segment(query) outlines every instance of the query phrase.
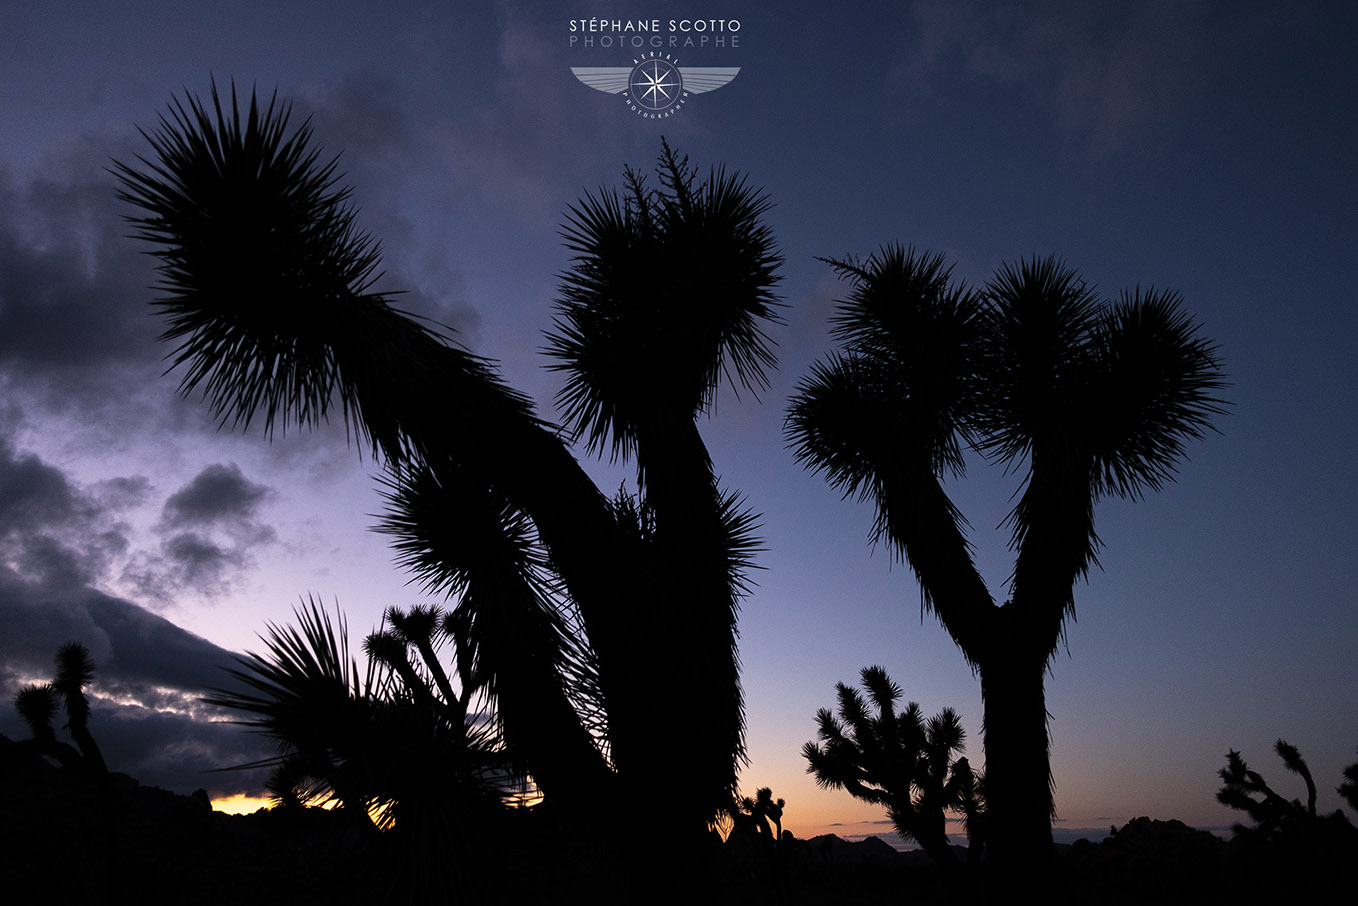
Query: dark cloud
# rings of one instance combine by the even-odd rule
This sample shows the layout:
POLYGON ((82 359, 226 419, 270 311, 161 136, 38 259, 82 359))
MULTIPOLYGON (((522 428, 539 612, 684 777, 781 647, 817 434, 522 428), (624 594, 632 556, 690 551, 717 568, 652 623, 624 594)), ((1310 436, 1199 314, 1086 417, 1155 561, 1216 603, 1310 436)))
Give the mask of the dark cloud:
POLYGON ((210 598, 227 592, 254 563, 255 552, 278 541, 277 531, 258 516, 259 507, 274 494, 267 486, 250 481, 236 464, 211 464, 166 500, 159 520, 138 544, 124 514, 149 500, 153 489, 145 476, 117 477, 85 488, 72 481, 65 473, 30 453, 17 453, 9 440, 0 435, 0 565, 18 577, 51 589, 77 589, 113 580, 123 583, 145 601, 166 605, 185 590, 210 598))
POLYGON ((148 478, 139 475, 135 476, 118 477, 97 483, 92 489, 92 493, 102 506, 112 509, 122 509, 142 503, 150 496, 151 486, 148 478))
POLYGON ((70 519, 76 509, 75 493, 60 470, 42 462, 36 455, 17 455, 6 438, 0 438, 0 532, 11 531, 18 527, 30 529, 55 525, 70 519))
POLYGON ((210 688, 228 686, 233 682, 223 668, 233 664, 235 655, 134 604, 91 589, 55 590, 0 570, 0 649, 0 731, 13 738, 23 738, 28 732, 10 704, 22 683, 50 679, 58 646, 76 640, 87 646, 95 663, 95 680, 90 689, 92 704, 91 728, 110 766, 146 783, 186 792, 202 786, 215 795, 261 789, 261 774, 208 773, 216 769, 268 757, 273 746, 228 721, 230 714, 203 704, 200 697, 210 688))
POLYGON ((230 592, 242 574, 255 565, 254 550, 260 546, 275 543, 277 534, 269 526, 260 526, 254 538, 234 539, 224 536, 220 539, 196 532, 178 532, 163 539, 157 552, 139 551, 129 559, 117 578, 139 595, 159 606, 170 606, 185 592, 207 599, 217 598, 230 592))
MULTIPOLYGON (((71 482, 64 473, 34 455, 17 453, 8 439, 0 435, 0 566, 47 586, 65 588, 87 585, 105 573, 112 559, 128 550, 127 528, 117 521, 115 511, 71 482)), ((138 480, 129 478, 130 486, 136 485, 138 480)), ((125 498, 126 491, 115 492, 125 498)))
POLYGON ((70 640, 88 647, 97 668, 90 692, 93 710, 91 727, 111 767, 147 783, 185 792, 204 786, 215 795, 262 790, 262 772, 212 773, 216 769, 269 757, 273 746, 228 721, 233 716, 200 701, 207 689, 235 683, 222 668, 232 665, 234 655, 139 606, 91 587, 114 576, 116 562, 127 561, 123 571, 163 602, 185 586, 210 595, 225 588, 250 564, 252 550, 276 540, 276 533, 256 513, 272 491, 247 479, 236 465, 210 465, 168 498, 151 532, 163 536, 156 554, 137 547, 132 529, 120 518, 127 511, 150 501, 152 486, 144 476, 118 477, 86 487, 34 454, 16 451, 11 441, 0 433, 0 732, 15 739, 28 735, 11 702, 23 684, 51 679, 56 649, 70 640))
MULTIPOLYGON (((403 91, 387 77, 374 72, 352 74, 336 82, 304 87, 297 103, 312 119, 318 131, 316 140, 325 146, 329 156, 340 153, 346 170, 363 177, 397 176, 412 163, 412 152, 419 142, 408 116, 402 109, 403 91)), ((379 201, 372 186, 365 190, 356 188, 356 192, 365 203, 379 201)))
POLYGON ((177 592, 185 589, 211 597, 227 592, 239 574, 254 564, 254 551, 277 542, 277 531, 256 516, 260 505, 274 493, 268 487, 249 481, 235 463, 209 465, 166 500, 155 531, 162 536, 158 554, 142 553, 130 561, 122 576, 141 594, 156 601, 169 601, 177 592))
POLYGON ((186 532, 174 536, 165 541, 163 548, 170 561, 175 564, 185 583, 203 586, 219 582, 222 574, 230 568, 242 565, 243 555, 227 550, 206 537, 190 532, 186 532))
POLYGON ((65 405, 99 406, 126 400, 130 382, 142 382, 148 370, 157 368, 162 352, 155 347, 156 328, 148 317, 148 287, 153 278, 151 263, 125 235, 127 229, 112 177, 106 171, 110 147, 91 144, 46 163, 43 173, 22 181, 0 170, 0 376, 13 385, 36 391, 55 391, 65 405))
POLYGON ((251 520, 259 505, 270 493, 268 488, 248 481, 235 463, 209 465, 182 488, 167 499, 163 511, 163 519, 168 526, 202 525, 225 520, 234 521, 251 520))
MULTIPOLYGON (((573 79, 560 77, 572 65, 604 63, 603 58, 582 56, 560 39, 559 22, 543 14, 539 4, 501 1, 495 5, 499 31, 493 72, 486 74, 491 87, 486 102, 470 105, 466 113, 455 113, 442 137, 472 185, 480 192, 493 191, 493 203, 548 236, 556 232, 561 211, 572 201, 579 174, 594 169, 605 150, 608 156, 625 155, 630 143, 618 142, 611 145, 618 108, 595 97, 573 79), (534 117, 504 117, 503 109, 534 109, 534 117)), ((694 123, 679 117, 666 122, 671 140, 684 139, 694 123)))
POLYGON ((24 573, 44 585, 59 588, 78 586, 94 578, 88 566, 88 561, 72 548, 50 535, 34 534, 19 537, 14 547, 18 561, 24 573))
POLYGON ((128 602, 89 588, 73 590, 56 589, 9 574, 0 574, 0 621, 7 630, 0 644, 0 657, 8 669, 30 675, 50 674, 54 653, 61 644, 74 639, 84 643, 100 667, 100 682, 109 684, 126 683, 133 687, 160 684, 169 686, 205 688, 220 679, 215 665, 229 663, 230 656, 213 644, 180 629, 166 619, 128 602))

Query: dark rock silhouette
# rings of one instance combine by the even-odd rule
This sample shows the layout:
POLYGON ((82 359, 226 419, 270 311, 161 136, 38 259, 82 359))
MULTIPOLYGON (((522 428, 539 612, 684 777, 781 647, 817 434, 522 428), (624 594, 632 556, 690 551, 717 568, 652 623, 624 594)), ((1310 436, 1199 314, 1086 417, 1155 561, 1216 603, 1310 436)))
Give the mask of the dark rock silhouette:
MULTIPOLYGON (((453 899, 448 889, 414 888, 399 874, 410 867, 400 852, 363 833, 335 812, 312 808, 276 808, 245 816, 212 812, 202 790, 187 796, 141 785, 117 771, 101 786, 82 771, 58 767, 42 756, 0 739, 0 839, 7 903, 180 904, 329 904, 439 902, 482 903, 590 902, 603 904, 690 903, 671 874, 664 835, 653 835, 651 848, 638 848, 639 864, 620 863, 621 848, 605 838, 582 837, 537 808, 519 810, 484 828, 480 889, 453 899), (640 900, 635 886, 618 882, 628 874, 640 879, 640 900)), ((1048 891, 1051 903, 1103 906, 1127 904, 1201 904, 1225 906, 1271 902, 1354 902, 1353 852, 1318 876, 1314 859, 1299 866, 1175 822, 1136 818, 1102 842, 1058 847, 1048 891)), ((948 885, 932 859, 921 851, 899 852, 875 836, 854 843, 830 834, 802 841, 785 832, 778 846, 787 883, 780 885, 772 863, 752 859, 737 837, 704 848, 694 868, 707 882, 700 902, 731 906, 945 904, 970 901, 948 885)))
POLYGON ((1222 839, 1208 832, 1193 829, 1176 820, 1163 821, 1138 816, 1097 844, 1081 840, 1071 847, 1065 859, 1069 887, 1074 895, 1091 902, 1103 896, 1113 903, 1189 902, 1212 902, 1223 889, 1227 844, 1222 839))
POLYGON ((18 903, 178 903, 233 904, 253 902, 322 903, 355 882, 353 867, 363 851, 346 834, 345 823, 336 814, 312 809, 291 817, 264 812, 248 817, 214 813, 203 790, 188 797, 141 785, 126 775, 114 772, 101 784, 82 771, 56 767, 29 751, 18 757, 0 756, 0 852, 4 853, 6 902, 18 903))

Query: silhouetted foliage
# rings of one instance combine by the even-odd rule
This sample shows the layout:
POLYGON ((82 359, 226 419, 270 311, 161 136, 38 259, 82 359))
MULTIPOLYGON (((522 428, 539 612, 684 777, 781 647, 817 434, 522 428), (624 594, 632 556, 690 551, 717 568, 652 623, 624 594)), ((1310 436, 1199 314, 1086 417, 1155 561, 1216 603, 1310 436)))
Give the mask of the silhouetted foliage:
POLYGON ((1259 773, 1251 769, 1238 751, 1228 750, 1226 765, 1217 773, 1223 784, 1216 796, 1221 804, 1246 813, 1254 824, 1237 823, 1233 828, 1238 873, 1249 879, 1258 889, 1315 897, 1338 897, 1335 902, 1351 900, 1358 891, 1358 832, 1340 810, 1329 814, 1317 813, 1315 784, 1305 760, 1297 748, 1279 738, 1273 747, 1287 769, 1302 779, 1308 794, 1306 804, 1296 798, 1289 800, 1271 788, 1259 773))
MULTIPOLYGON (((1217 772, 1223 783, 1216 797, 1221 804, 1246 813, 1254 823, 1253 828, 1239 823, 1234 828, 1236 835, 1256 835, 1268 841, 1303 827, 1315 827, 1322 816, 1318 816, 1316 809, 1316 787, 1308 766, 1297 748, 1279 738, 1273 748, 1288 770, 1302 778, 1307 791, 1307 800, 1305 805, 1298 799, 1289 800, 1274 791, 1259 773, 1250 769, 1239 752, 1228 750, 1226 765, 1217 772)), ((1342 812, 1331 817, 1343 821, 1342 812)), ((1355 769, 1351 765, 1346 774, 1355 769)))
POLYGON ((403 896, 426 890, 472 894, 483 884, 472 868, 485 845, 481 837, 506 798, 517 789, 490 722, 468 714, 465 700, 445 698, 438 655, 441 614, 437 608, 391 609, 384 617, 390 627, 371 633, 364 645, 368 663, 362 673, 349 652, 345 622, 335 622, 313 598, 295 612, 298 626, 268 626, 264 654, 248 653, 230 673, 241 685, 236 689, 218 689, 205 701, 246 713, 241 722, 275 739, 280 753, 272 759, 240 767, 273 767, 269 787, 281 806, 337 804, 362 831, 389 830, 391 840, 370 840, 375 851, 405 864, 395 889, 403 896), (444 853, 444 857, 411 859, 411 852, 444 853))
POLYGON ((88 726, 91 714, 85 688, 93 682, 95 666, 87 648, 78 642, 68 642, 60 647, 55 657, 56 669, 53 681, 47 684, 23 686, 15 696, 14 706, 33 734, 31 739, 20 743, 22 747, 52 758, 64 766, 78 770, 100 780, 107 778, 108 770, 101 751, 88 726), (53 723, 59 708, 64 708, 67 719, 64 727, 75 742, 76 747, 57 739, 53 723))
MULTIPOLYGON (((730 826, 719 859, 725 866, 728 885, 734 884, 736 890, 743 886, 750 890, 746 895, 737 894, 728 886, 727 897, 731 902, 775 902, 780 904, 791 902, 789 873, 793 863, 789 848, 804 847, 782 830, 782 818, 786 803, 783 798, 774 798, 770 787, 757 788, 755 796, 736 796, 728 806, 726 816, 730 826)), ((707 899, 713 899, 714 891, 706 894, 707 899)))
POLYGON ((789 410, 786 433, 798 459, 846 494, 876 503, 874 535, 908 563, 920 584, 923 606, 936 615, 980 676, 983 696, 991 865, 1009 884, 1039 885, 1051 853, 1052 796, 1044 675, 1074 607, 1073 586, 1096 561, 1095 504, 1108 494, 1133 499, 1170 481, 1187 442, 1201 436, 1224 405, 1216 394, 1224 386, 1219 359, 1173 292, 1136 289, 1109 305, 1072 270, 1052 257, 1004 265, 983 288, 954 281, 943 256, 887 245, 866 260, 827 261, 852 287, 833 320, 833 333, 843 348, 803 378, 789 410), (1023 489, 1006 522, 1016 559, 1004 605, 996 604, 974 564, 963 517, 942 487, 946 477, 962 478, 968 450, 1019 475, 1023 489))
POLYGON ((34 739, 45 743, 55 739, 55 732, 52 725, 52 720, 59 708, 60 697, 53 686, 49 683, 39 685, 31 684, 24 687, 15 695, 14 705, 17 711, 28 726, 34 739))
POLYGON ((1358 810, 1358 762, 1345 767, 1343 774, 1345 780, 1336 790, 1353 809, 1358 810))
MULTIPOLYGON (((421 647, 393 632, 375 631, 364 644, 369 660, 362 676, 348 649, 347 630, 341 617, 338 627, 314 598, 295 611, 298 627, 268 626, 265 654, 248 653, 230 673, 242 684, 239 689, 217 689, 206 701, 250 714, 240 722, 263 732, 279 743, 279 756, 264 763, 275 768, 270 785, 281 803, 322 804, 332 799, 361 823, 373 822, 381 829, 408 822, 420 799, 460 797, 466 807, 498 802, 500 791, 495 780, 504 778, 493 736, 484 725, 468 721, 464 702, 446 700, 430 682, 439 663, 430 639, 431 659, 416 666, 408 650, 421 647), (428 777, 440 777, 437 791, 428 777)), ((438 619, 438 610, 430 607, 423 616, 438 619)), ((405 617, 393 608, 386 619, 405 617)))
POLYGON ((973 775, 968 760, 958 756, 964 749, 965 734, 958 716, 950 707, 926 720, 918 704, 912 701, 902 713, 895 708, 903 693, 880 666, 864 667, 860 679, 869 699, 845 683, 837 684, 838 716, 824 708, 817 712, 819 742, 807 742, 801 751, 821 787, 845 790, 858 799, 885 807, 891 821, 902 838, 915 841, 941 866, 957 868, 957 859, 946 838, 946 811, 963 813, 974 842, 979 845, 984 809, 980 778, 973 775))
POLYGON ((757 789, 755 797, 740 797, 734 800, 730 810, 730 815, 735 823, 735 827, 748 833, 770 845, 776 845, 782 836, 781 819, 786 803, 783 798, 773 799, 771 787, 762 787, 757 789))
MULTIPOLYGON (((497 740, 515 768, 532 775, 549 801, 589 821, 659 775, 670 785, 671 817, 695 841, 731 799, 744 750, 735 614, 755 548, 753 516, 718 481, 696 422, 709 408, 723 378, 736 390, 759 391, 775 358, 762 326, 777 321, 773 288, 781 261, 763 217, 770 203, 740 176, 718 169, 704 177, 664 144, 654 189, 628 168, 625 191, 590 194, 568 212, 564 233, 572 258, 547 349, 567 381, 560 397, 566 430, 539 417, 526 397, 504 385, 490 364, 459 347, 444 330, 393 307, 391 294, 377 290, 378 244, 359 230, 333 159, 322 158, 307 123, 293 129, 287 103, 223 102, 214 84, 209 104, 191 96, 175 102, 147 137, 152 158, 116 168, 125 200, 140 210, 129 220, 159 260, 158 301, 184 392, 201 391, 224 424, 275 428, 313 425, 337 413, 387 466, 389 509, 383 520, 403 563, 433 592, 455 602, 437 625, 424 610, 404 613, 369 648, 411 696, 398 715, 433 714, 450 735, 476 722, 456 719, 473 693, 487 696, 497 740), (570 454, 574 441, 636 463, 637 498, 608 499, 570 454), (426 647, 436 633, 452 636, 454 665, 445 674, 426 647)), ((245 670, 273 685, 247 707, 270 708, 270 695, 301 709, 310 696, 340 710, 371 701, 369 692, 337 667, 301 657, 297 639, 275 631, 270 652, 317 674, 318 686, 291 687, 262 659, 245 670)), ((274 726, 273 732, 325 735, 322 723, 274 726)), ((309 759, 316 748, 304 734, 294 747, 309 759)), ((361 719, 397 719, 386 707, 361 719)), ((314 756, 324 776, 328 752, 314 756)))

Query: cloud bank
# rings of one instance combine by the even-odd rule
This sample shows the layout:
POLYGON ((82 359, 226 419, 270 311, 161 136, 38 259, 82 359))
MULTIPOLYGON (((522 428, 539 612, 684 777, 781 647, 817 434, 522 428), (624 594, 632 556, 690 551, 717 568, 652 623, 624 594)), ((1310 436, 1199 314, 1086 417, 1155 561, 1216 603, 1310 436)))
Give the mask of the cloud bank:
POLYGON ((194 581, 227 585, 247 566, 253 548, 274 542, 275 531, 259 519, 256 508, 271 490, 248 480, 235 465, 212 464, 168 497, 150 537, 161 536, 159 551, 139 550, 150 542, 123 517, 130 508, 146 502, 151 484, 142 476, 120 478, 87 488, 35 454, 17 452, 8 438, 0 437, 0 627, 0 732, 14 739, 29 735, 11 704, 22 685, 51 679, 56 649, 70 640, 87 646, 96 664, 91 727, 111 767, 145 782, 184 792, 203 786, 215 795, 260 789, 261 775, 208 772, 268 756, 271 746, 228 721, 233 715, 199 701, 207 689, 232 683, 223 668, 233 663, 233 654, 136 604, 95 588, 117 572, 119 561, 131 561, 146 586, 166 590, 194 581))

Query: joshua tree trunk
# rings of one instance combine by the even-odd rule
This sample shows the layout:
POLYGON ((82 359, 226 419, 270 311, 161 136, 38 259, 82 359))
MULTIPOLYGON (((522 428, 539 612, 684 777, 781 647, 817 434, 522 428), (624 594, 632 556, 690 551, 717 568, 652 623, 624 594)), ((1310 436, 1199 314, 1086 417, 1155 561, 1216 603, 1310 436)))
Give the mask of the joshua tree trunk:
POLYGON ((961 866, 947 839, 945 819, 943 812, 939 810, 936 817, 929 816, 916 823, 914 831, 914 838, 939 867, 948 874, 954 874, 961 866))
POLYGON ((986 757, 987 845, 993 876, 1031 889, 1043 883, 1050 868, 1052 849, 1051 822, 1053 804, 1044 682, 1047 659, 1046 651, 1016 650, 1017 646, 1000 650, 979 663, 984 710, 984 742, 986 757))
POLYGON ((109 772, 99 747, 84 722, 78 723, 72 722, 69 730, 81 753, 85 766, 92 776, 98 779, 107 777, 109 772))
POLYGON ((647 428, 640 436, 638 460, 644 467, 646 499, 655 511, 657 558, 649 620, 654 625, 650 639, 666 639, 662 645, 641 646, 659 674, 645 715, 651 724, 644 735, 658 745, 647 760, 648 770, 662 769, 674 791, 676 814, 686 814, 684 826, 705 840, 704 827, 735 793, 737 772, 744 755, 742 702, 736 653, 736 601, 718 492, 709 454, 691 417, 681 422, 647 428), (709 744, 697 748, 688 742, 695 736, 709 744))

